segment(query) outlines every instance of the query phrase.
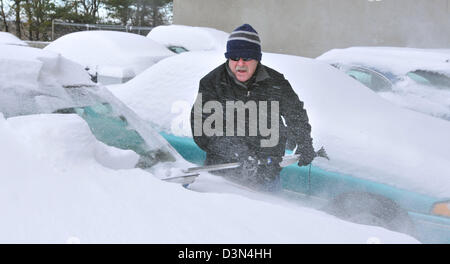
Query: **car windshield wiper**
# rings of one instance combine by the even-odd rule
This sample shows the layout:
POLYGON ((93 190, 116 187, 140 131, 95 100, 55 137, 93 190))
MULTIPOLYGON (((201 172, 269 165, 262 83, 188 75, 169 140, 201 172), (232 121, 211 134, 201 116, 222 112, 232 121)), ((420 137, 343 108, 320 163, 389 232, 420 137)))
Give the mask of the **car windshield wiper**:
POLYGON ((71 85, 63 85, 63 88, 69 88, 67 89, 76 88, 91 88, 97 86, 95 85, 79 84, 75 84, 71 85))

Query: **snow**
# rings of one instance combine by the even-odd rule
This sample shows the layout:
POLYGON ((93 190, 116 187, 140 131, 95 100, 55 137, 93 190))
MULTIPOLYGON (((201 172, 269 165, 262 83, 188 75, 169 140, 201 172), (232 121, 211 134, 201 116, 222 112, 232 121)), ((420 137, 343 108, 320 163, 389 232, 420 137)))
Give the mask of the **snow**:
POLYGON ((100 86, 94 86, 81 66, 53 52, 26 47, 8 46, 0 50, 0 169, 0 243, 198 243, 370 243, 375 240, 384 243, 419 243, 415 238, 381 228, 350 223, 286 199, 247 190, 218 177, 205 173, 187 190, 178 184, 161 181, 167 174, 163 169, 168 167, 171 173, 192 165, 183 160, 172 163, 161 164, 152 172, 134 168, 138 158, 137 153, 108 146, 97 140, 83 119, 74 114, 38 114, 6 118, 2 113, 6 109, 10 116, 40 112, 47 112, 56 107, 76 104, 67 93, 63 86, 83 85, 93 94, 100 96, 120 107, 127 119, 143 137, 153 140, 152 145, 159 146, 155 136, 148 130, 146 123, 142 123, 100 86), (28 97, 36 100, 30 105, 21 105, 18 101, 28 97), (16 105, 18 112, 9 112, 16 105))
POLYGON ((333 49, 321 55, 316 59, 331 63, 337 63, 343 65, 342 71, 348 66, 355 65, 359 65, 376 70, 394 77, 392 90, 377 93, 385 99, 395 103, 403 107, 447 120, 450 120, 450 87, 437 87, 421 84, 413 80, 406 75, 417 70, 430 71, 443 74, 450 78, 450 51, 443 49, 439 50, 427 49, 400 48, 388 47, 353 47, 345 49, 333 49))
POLYGON ((52 110, 67 103, 68 97, 62 86, 79 85, 93 85, 88 74, 77 64, 67 59, 56 53, 35 48, 20 46, 3 45, 0 51, 0 112, 4 112, 7 117, 13 115, 34 113, 39 109, 47 112, 52 110))
MULTIPOLYGON (((372 91, 328 64, 315 60, 294 56, 264 53, 261 62, 283 73, 305 104, 311 123, 315 149, 319 149, 323 145, 330 157, 330 161, 316 159, 312 164, 327 170, 343 173, 442 198, 450 197, 450 142, 448 138, 450 131, 450 123, 399 107, 379 97, 372 91)), ((225 61, 222 52, 189 52, 165 59, 147 70, 126 84, 110 87, 111 91, 144 119, 155 123, 160 129, 176 135, 191 137, 189 117, 191 107, 197 94, 199 80, 210 71, 225 61)))
POLYGON ((404 48, 390 47, 350 47, 352 48, 340 49, 333 49, 321 55, 316 59, 332 63, 338 62, 338 63, 355 65, 369 65, 379 70, 392 73, 401 76, 416 70, 426 70, 438 72, 445 74, 450 75, 450 54, 449 50, 404 48))
MULTIPOLYGON (((21 40, 14 35, 10 33, 6 32, 0 32, 0 44, 14 45, 23 46, 27 46, 29 45, 25 42, 21 40)), ((0 48, 2 48, 1 46, 0 48)))
POLYGON ((450 87, 447 89, 434 88, 426 85, 421 85, 408 78, 395 84, 392 91, 378 92, 378 95, 387 100, 409 109, 446 120, 450 121, 450 87))
POLYGON ((166 46, 180 46, 192 51, 205 51, 216 50, 221 52, 225 52, 226 42, 227 42, 229 33, 215 29, 206 27, 194 27, 182 25, 164 25, 160 26, 157 26, 148 33, 147 37, 166 46))
MULTIPOLYGON (((2 215, 0 222, 0 243, 7 243, 181 243, 367 243, 375 240, 384 243, 417 243, 418 241, 406 235, 371 226, 359 225, 343 221, 318 211, 286 202, 275 203, 272 197, 262 201, 231 193, 203 193, 187 190, 177 184, 160 181, 150 173, 130 166, 136 158, 132 153, 107 146, 95 139, 85 122, 79 116, 71 114, 65 115, 50 114, 23 116, 6 119, 0 114, 0 169, 0 208, 2 215), (106 164, 116 163, 113 169, 106 164)), ((224 184, 223 180, 211 175, 202 175, 202 182, 224 184)))
POLYGON ((48 45, 44 49, 56 52, 61 54, 65 57, 76 62, 93 71, 97 71, 99 75, 109 76, 118 78, 133 77, 165 57, 175 55, 162 45, 143 36, 131 33, 112 31, 84 31, 65 35, 59 38, 48 45))

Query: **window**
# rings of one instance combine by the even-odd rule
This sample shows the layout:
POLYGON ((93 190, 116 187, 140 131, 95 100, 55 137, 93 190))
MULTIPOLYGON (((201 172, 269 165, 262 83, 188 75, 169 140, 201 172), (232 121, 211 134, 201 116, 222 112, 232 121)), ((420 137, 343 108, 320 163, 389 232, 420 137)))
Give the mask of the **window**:
POLYGON ((416 82, 420 84, 431 86, 442 89, 449 89, 450 91, 450 77, 446 76, 446 75, 435 72, 420 70, 416 70, 416 71, 407 73, 407 76, 416 82))
POLYGON ((189 51, 185 48, 180 46, 169 46, 168 49, 175 53, 179 54, 180 53, 186 52, 189 51))
POLYGON ((360 67, 350 67, 346 72, 349 76, 357 80, 374 91, 377 92, 384 91, 388 91, 392 90, 392 83, 385 77, 381 74, 375 71, 366 68, 360 67))
POLYGON ((122 115, 116 114, 109 103, 98 103, 90 106, 67 108, 56 111, 56 113, 70 114, 75 113, 84 119, 87 123, 94 136, 100 141, 108 145, 122 149, 128 149, 133 151, 140 155, 140 159, 136 167, 145 168, 149 168, 159 162, 172 162, 176 160, 171 154, 162 150, 151 150, 138 132, 129 125, 127 119, 122 115))

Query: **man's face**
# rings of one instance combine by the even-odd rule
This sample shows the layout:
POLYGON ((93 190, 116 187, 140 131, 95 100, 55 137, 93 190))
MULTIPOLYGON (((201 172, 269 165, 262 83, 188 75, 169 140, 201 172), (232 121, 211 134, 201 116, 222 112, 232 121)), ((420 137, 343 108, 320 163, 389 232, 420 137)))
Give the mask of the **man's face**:
POLYGON ((253 75, 257 67, 258 63, 258 61, 253 59, 246 61, 245 61, 241 58, 238 59, 240 60, 235 61, 231 59, 228 59, 228 63, 229 67, 237 79, 241 82, 245 82, 249 80, 253 75))

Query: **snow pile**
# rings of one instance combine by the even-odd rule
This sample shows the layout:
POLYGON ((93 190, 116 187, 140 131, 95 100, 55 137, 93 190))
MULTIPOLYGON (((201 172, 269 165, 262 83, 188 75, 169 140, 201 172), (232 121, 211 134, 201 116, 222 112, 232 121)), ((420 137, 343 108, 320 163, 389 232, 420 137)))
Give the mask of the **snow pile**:
POLYGON ((43 49, 57 52, 70 59, 102 75, 120 78, 129 77, 133 77, 162 59, 174 55, 166 47, 150 39, 143 36, 131 33, 112 31, 84 31, 65 35, 54 41, 43 49))
POLYGON ((450 75, 450 52, 446 50, 420 49, 410 48, 382 47, 350 47, 352 48, 340 49, 333 49, 316 58, 316 59, 328 62, 329 63, 338 63, 350 65, 362 65, 371 66, 383 72, 389 72, 401 76, 416 70, 428 70, 450 75))
POLYGON ((141 118, 148 120, 156 124, 159 128, 168 132, 175 130, 177 135, 191 136, 190 125, 190 108, 197 95, 198 87, 198 81, 212 69, 225 61, 222 53, 212 52, 192 52, 180 54, 162 61, 150 69, 125 84, 113 86, 110 90, 129 107, 135 111, 141 118))
POLYGON ((169 46, 180 46, 192 51, 203 51, 216 50, 221 52, 225 52, 227 39, 229 34, 225 32, 216 29, 204 27, 195 27, 180 25, 163 25, 154 28, 147 36, 149 38, 168 47, 169 46))
MULTIPOLYGON (((13 45, 23 46, 27 46, 29 45, 25 42, 21 40, 14 35, 10 33, 6 32, 0 32, 0 44, 13 45)), ((0 49, 2 48, 1 46, 0 49)))
POLYGON ((401 48, 378 47, 354 47, 345 49, 335 49, 327 52, 317 58, 322 61, 344 65, 342 70, 346 70, 348 66, 355 65, 373 69, 383 73, 393 82, 392 90, 387 91, 377 92, 380 96, 403 107, 447 120, 450 120, 450 84, 441 87, 422 84, 411 79, 407 74, 417 70, 430 71, 443 74, 450 78, 450 50, 444 50, 423 49, 401 48))
MULTIPOLYGON (((403 234, 392 232, 381 228, 354 224, 340 220, 315 210, 287 204, 280 205, 249 199, 235 194, 211 194, 189 191, 176 184, 160 181, 147 172, 130 167, 135 157, 132 153, 106 146, 95 139, 84 121, 76 115, 36 115, 16 117, 5 120, 0 113, 0 169, 0 208, 2 215, 0 222, 0 243, 63 243, 70 242, 93 243, 367 243, 375 240, 384 243, 418 243, 415 239, 403 234), (105 161, 112 163, 119 161, 122 169, 112 169, 105 165, 105 161)), ((204 176, 204 180, 214 176, 204 176)))
MULTIPOLYGON (((329 65, 318 61, 294 56, 264 53, 261 62, 283 73, 305 104, 311 122, 315 148, 324 145, 332 161, 314 160, 314 165, 332 171, 348 174, 431 195, 437 197, 450 197, 450 142, 448 138, 450 131, 450 123, 402 108, 396 106, 378 96, 368 88, 329 65)), ((156 123, 161 129, 180 136, 191 136, 190 121, 190 111, 198 90, 199 80, 210 71, 225 61, 222 53, 214 52, 191 52, 172 57, 162 61, 128 83, 110 88, 114 94, 120 98, 139 115, 149 121, 156 123)))
POLYGON ((46 112, 53 110, 57 107, 64 105, 68 97, 62 86, 87 85, 93 85, 87 73, 77 64, 65 58, 58 54, 48 51, 29 47, 5 45, 0 48, 0 112, 3 112, 7 117, 22 114, 29 114, 37 111, 46 112))
POLYGON ((393 87, 392 91, 377 92, 381 97, 400 106, 435 117, 450 121, 450 89, 435 88, 428 85, 422 85, 408 78, 396 83, 393 87))

